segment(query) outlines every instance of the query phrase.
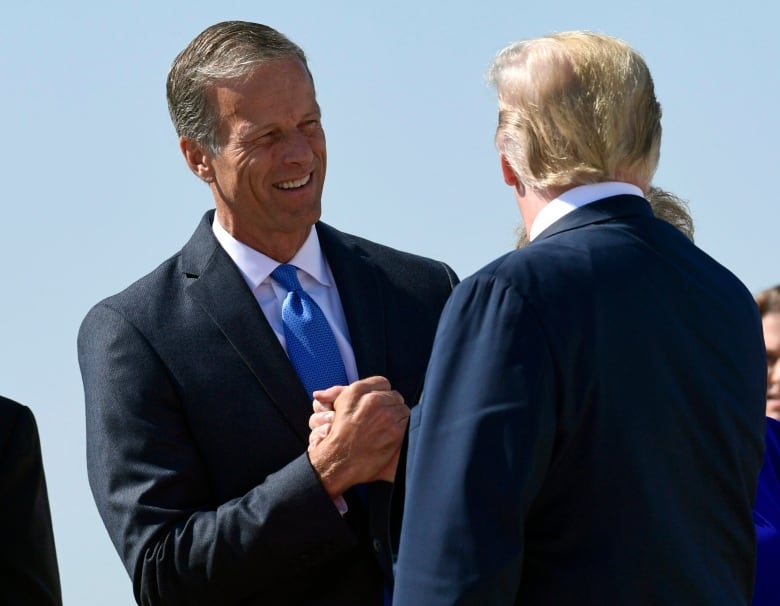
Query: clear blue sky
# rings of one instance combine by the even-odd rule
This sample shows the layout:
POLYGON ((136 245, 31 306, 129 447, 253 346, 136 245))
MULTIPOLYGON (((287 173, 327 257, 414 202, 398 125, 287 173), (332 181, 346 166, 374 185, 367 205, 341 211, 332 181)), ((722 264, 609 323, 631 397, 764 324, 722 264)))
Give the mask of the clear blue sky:
POLYGON ((0 24, 0 114, 4 122, 0 161, 4 169, 2 260, 0 392, 33 408, 40 426, 65 602, 73 606, 132 605, 132 587, 99 519, 86 481, 83 398, 75 351, 77 327, 91 305, 143 275, 182 246, 211 202, 208 190, 185 169, 167 113, 163 83, 172 58, 193 36, 214 22, 229 19, 261 20, 287 34, 309 53, 328 138, 329 168, 324 197, 324 219, 338 227, 400 248, 446 260, 463 277, 512 247, 519 218, 510 190, 502 184, 492 137, 496 120, 495 99, 483 76, 494 53, 510 41, 568 29, 589 29, 621 37, 643 53, 652 70, 664 112, 662 157, 655 183, 690 201, 698 245, 736 273, 753 292, 780 281, 775 241, 780 217, 775 181, 780 163, 778 113, 780 106, 780 46, 776 31, 780 10, 772 0, 685 2, 588 1, 530 2, 491 1, 297 2, 139 0, 131 3, 27 0, 6 5, 0 24))

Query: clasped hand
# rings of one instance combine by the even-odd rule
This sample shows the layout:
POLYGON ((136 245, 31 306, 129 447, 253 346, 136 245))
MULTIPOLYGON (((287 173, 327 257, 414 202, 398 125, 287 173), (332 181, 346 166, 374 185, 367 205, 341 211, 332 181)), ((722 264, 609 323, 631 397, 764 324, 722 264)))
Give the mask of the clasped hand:
POLYGON ((348 386, 335 386, 325 390, 314 392, 313 412, 309 422, 311 432, 309 440, 308 452, 311 463, 331 497, 336 497, 354 485, 379 480, 393 481, 410 412, 401 395, 392 389, 388 379, 377 376, 356 381, 348 386))

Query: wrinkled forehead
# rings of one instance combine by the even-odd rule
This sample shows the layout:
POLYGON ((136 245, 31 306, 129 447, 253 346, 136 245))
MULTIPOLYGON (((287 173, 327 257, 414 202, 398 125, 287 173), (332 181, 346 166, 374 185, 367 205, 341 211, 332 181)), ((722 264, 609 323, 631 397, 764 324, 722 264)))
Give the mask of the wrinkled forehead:
POLYGON ((295 59, 285 59, 262 64, 242 78, 235 78, 221 81, 210 88, 207 94, 219 131, 228 130, 254 130, 258 127, 268 127, 289 121, 297 121, 306 116, 319 115, 319 107, 317 103, 312 80, 303 63, 295 59))

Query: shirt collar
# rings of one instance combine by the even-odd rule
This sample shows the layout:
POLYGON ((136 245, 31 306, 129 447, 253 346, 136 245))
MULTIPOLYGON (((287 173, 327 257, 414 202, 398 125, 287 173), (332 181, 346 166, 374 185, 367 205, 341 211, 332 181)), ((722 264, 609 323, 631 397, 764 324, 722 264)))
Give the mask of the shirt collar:
MULTIPOLYGON (((252 291, 269 278, 270 274, 279 266, 279 262, 252 248, 236 239, 224 229, 215 215, 212 225, 213 233, 220 244, 237 266, 241 274, 252 291)), ((297 267, 325 286, 331 286, 332 283, 320 245, 316 229, 312 227, 304 243, 294 256, 288 263, 297 267)))
POLYGON ((613 196, 626 194, 643 196, 642 189, 632 184, 623 182, 611 181, 578 186, 568 190, 545 205, 536 216, 529 231, 529 240, 531 241, 555 222, 578 208, 601 199, 613 196))

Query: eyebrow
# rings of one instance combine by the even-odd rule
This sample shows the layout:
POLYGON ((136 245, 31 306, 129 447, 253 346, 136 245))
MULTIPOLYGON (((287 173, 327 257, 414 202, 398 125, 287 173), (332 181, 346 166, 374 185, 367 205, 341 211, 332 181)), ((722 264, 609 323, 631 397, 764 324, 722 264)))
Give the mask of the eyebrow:
MULTIPOLYGON (((247 121, 244 121, 237 129, 236 134, 239 139, 243 140, 252 136, 256 133, 266 131, 273 131, 276 127, 273 122, 259 124, 247 121)), ((303 119, 316 116, 318 119, 322 117, 322 113, 319 104, 315 103, 315 105, 308 111, 301 115, 302 120, 303 119)))
POLYGON ((236 135, 239 140, 244 140, 250 138, 257 133, 264 131, 272 130, 273 128, 270 124, 266 125, 260 125, 250 122, 245 122, 237 128, 236 135))

